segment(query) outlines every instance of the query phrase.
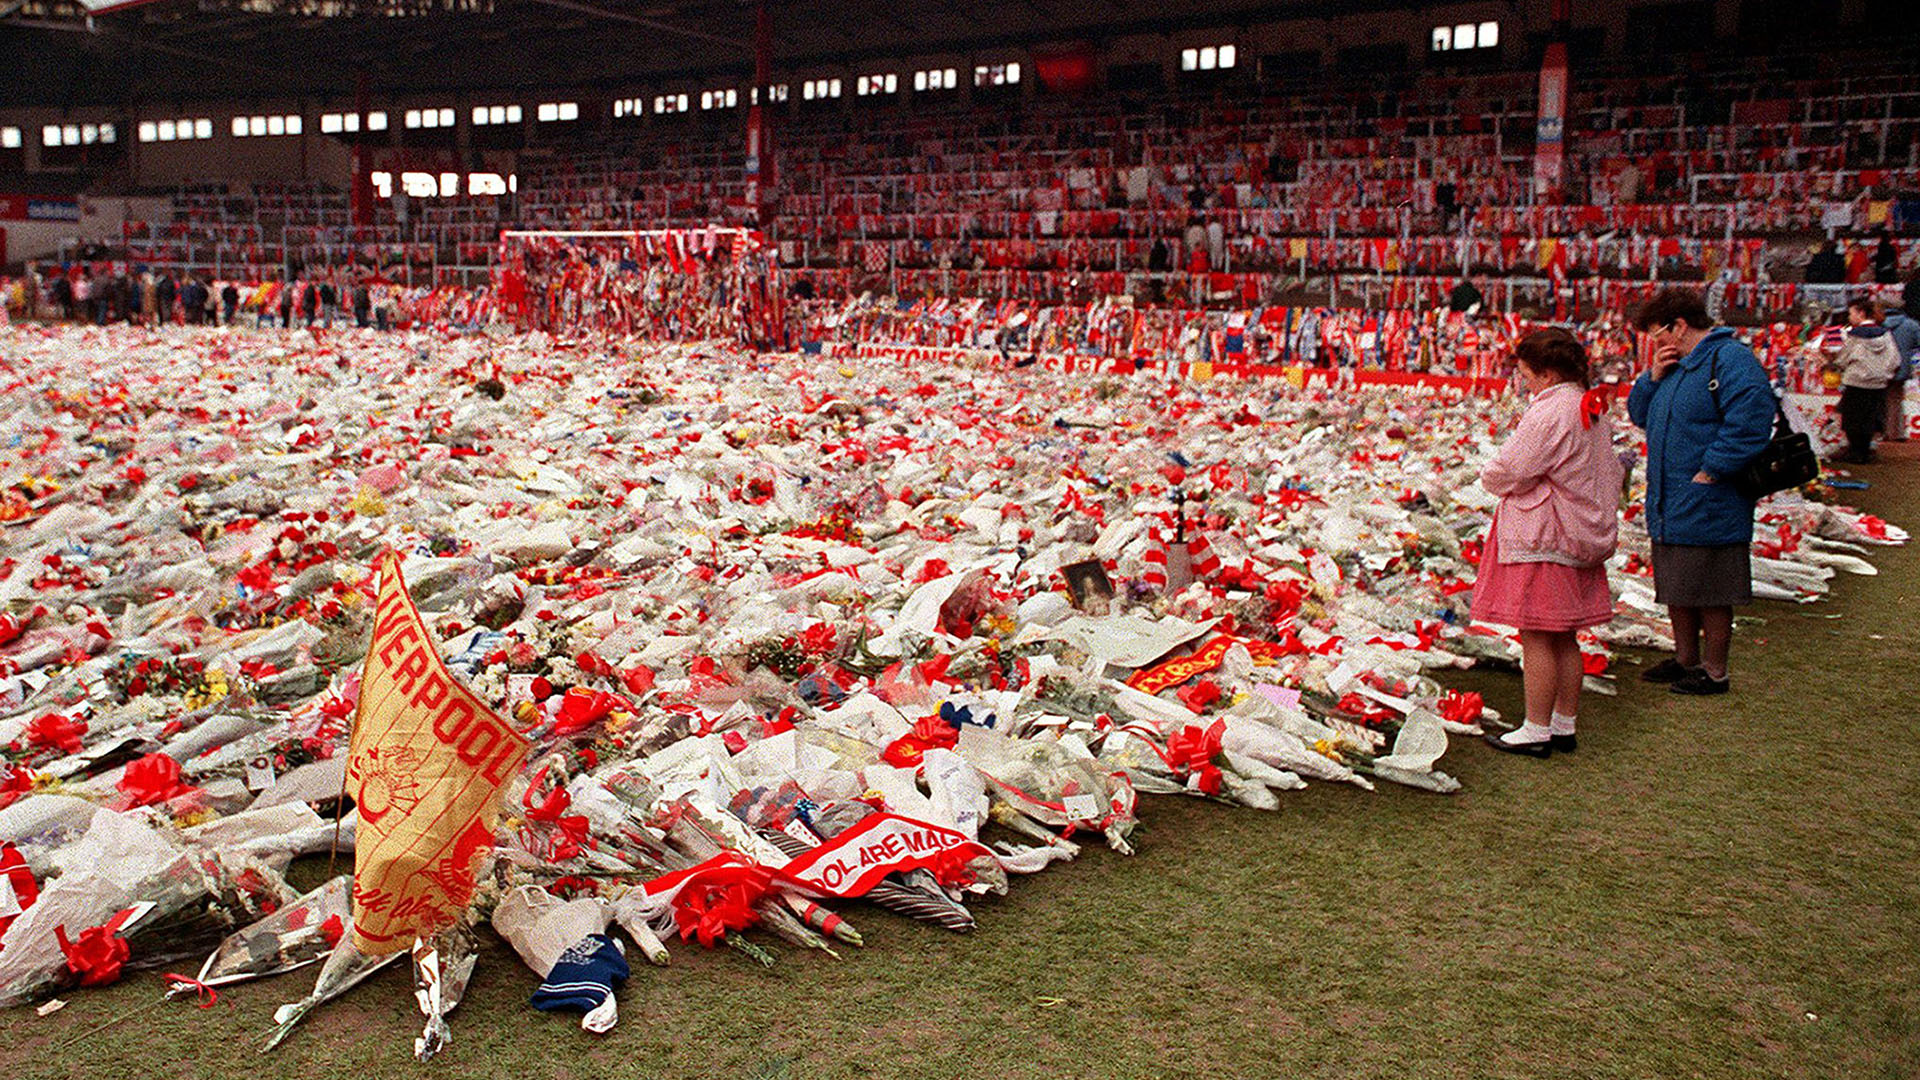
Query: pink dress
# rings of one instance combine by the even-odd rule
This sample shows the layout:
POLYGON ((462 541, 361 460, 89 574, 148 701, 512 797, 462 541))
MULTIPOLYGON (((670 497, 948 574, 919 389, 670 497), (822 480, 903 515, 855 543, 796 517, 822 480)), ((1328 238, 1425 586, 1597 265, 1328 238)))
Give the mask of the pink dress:
POLYGON ((1472 595, 1471 614, 1476 621, 1539 631, 1568 631, 1606 624, 1614 616, 1605 566, 1575 567, 1549 562, 1501 563, 1498 556, 1498 521, 1489 532, 1472 595))
POLYGON ((1564 382, 1536 393, 1514 433, 1482 473, 1482 485, 1502 499, 1485 544, 1471 601, 1473 619, 1528 630, 1563 632, 1604 624, 1612 619, 1613 606, 1603 558, 1614 546, 1621 472, 1604 425, 1584 422, 1579 387, 1564 382), (1502 558, 1503 545, 1516 548, 1502 558))

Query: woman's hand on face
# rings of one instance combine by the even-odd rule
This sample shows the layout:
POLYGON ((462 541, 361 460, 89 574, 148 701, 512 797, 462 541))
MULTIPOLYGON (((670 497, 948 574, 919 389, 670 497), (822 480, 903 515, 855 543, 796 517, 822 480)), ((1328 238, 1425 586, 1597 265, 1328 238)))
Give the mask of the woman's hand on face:
POLYGON ((1650 369, 1651 378, 1657 383, 1665 377, 1683 360, 1683 355, 1676 345, 1662 345, 1655 351, 1650 369))

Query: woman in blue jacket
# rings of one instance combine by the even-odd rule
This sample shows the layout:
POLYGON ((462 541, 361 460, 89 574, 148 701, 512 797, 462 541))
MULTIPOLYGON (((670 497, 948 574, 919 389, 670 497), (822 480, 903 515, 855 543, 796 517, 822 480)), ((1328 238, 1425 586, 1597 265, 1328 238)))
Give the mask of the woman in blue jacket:
POLYGON ((1682 288, 1660 291, 1634 315, 1634 327, 1646 335, 1653 357, 1650 370, 1637 380, 1627 401, 1630 418, 1648 434, 1646 524, 1651 540, 1656 599, 1668 607, 1676 644, 1676 656, 1642 673, 1646 681, 1668 683, 1673 692, 1697 695, 1727 693, 1733 606, 1751 602, 1750 548, 1754 505, 1727 482, 1765 448, 1771 437, 1777 402, 1758 358, 1726 328, 1714 328, 1699 295, 1682 288))

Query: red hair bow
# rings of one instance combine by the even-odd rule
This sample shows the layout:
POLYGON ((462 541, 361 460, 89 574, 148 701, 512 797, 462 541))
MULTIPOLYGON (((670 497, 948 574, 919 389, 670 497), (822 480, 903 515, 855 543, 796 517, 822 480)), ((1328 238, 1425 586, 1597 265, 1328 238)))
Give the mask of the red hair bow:
POLYGON ((1607 387, 1596 387, 1586 391, 1581 400, 1581 417, 1583 429, 1590 429, 1594 421, 1607 413, 1613 396, 1607 387))

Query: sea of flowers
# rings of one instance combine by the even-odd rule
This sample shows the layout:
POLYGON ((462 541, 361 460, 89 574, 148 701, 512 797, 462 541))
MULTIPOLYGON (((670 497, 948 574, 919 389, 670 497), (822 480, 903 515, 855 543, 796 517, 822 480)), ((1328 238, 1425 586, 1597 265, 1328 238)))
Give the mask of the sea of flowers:
MULTIPOLYGON (((0 893, 0 1002, 19 1005, 158 968, 181 995, 317 965, 315 989, 280 1012, 276 1043, 311 1009, 403 955, 365 956, 351 946, 350 874, 300 894, 284 877, 294 858, 352 851, 357 815, 346 793, 345 754, 371 631, 376 557, 390 550, 451 671, 532 741, 466 919, 411 951, 426 1026, 415 1052, 439 1050, 488 925, 542 978, 535 1005, 581 1010, 591 1031, 612 1026, 627 945, 664 964, 669 940, 725 947, 770 964, 772 940, 828 953, 860 943, 857 902, 966 932, 986 897, 1097 842, 1126 853, 1147 795, 1185 794, 1267 811, 1310 782, 1448 794, 1447 739, 1500 720, 1475 696, 1446 688, 1447 669, 1518 663, 1512 631, 1471 623, 1467 603, 1494 500, 1474 478, 1519 413, 1518 401, 1409 386, 1300 388, 1284 380, 1071 376, 989 360, 935 365, 755 354, 734 346, 573 341, 535 335, 18 327, 0 332, 0 893), (772 873, 884 815, 966 837, 966 850, 887 872, 855 903, 785 890, 772 873), (645 886, 722 855, 740 872, 671 894, 645 886)), ((1809 490, 1763 503, 1753 566, 1760 596, 1809 603, 1905 532, 1809 490)), ((1591 690, 1609 691, 1617 648, 1672 648, 1652 587, 1630 467, 1611 623, 1582 638, 1591 690)), ((1631 465, 1644 451, 1616 407, 1616 445, 1631 465)))

